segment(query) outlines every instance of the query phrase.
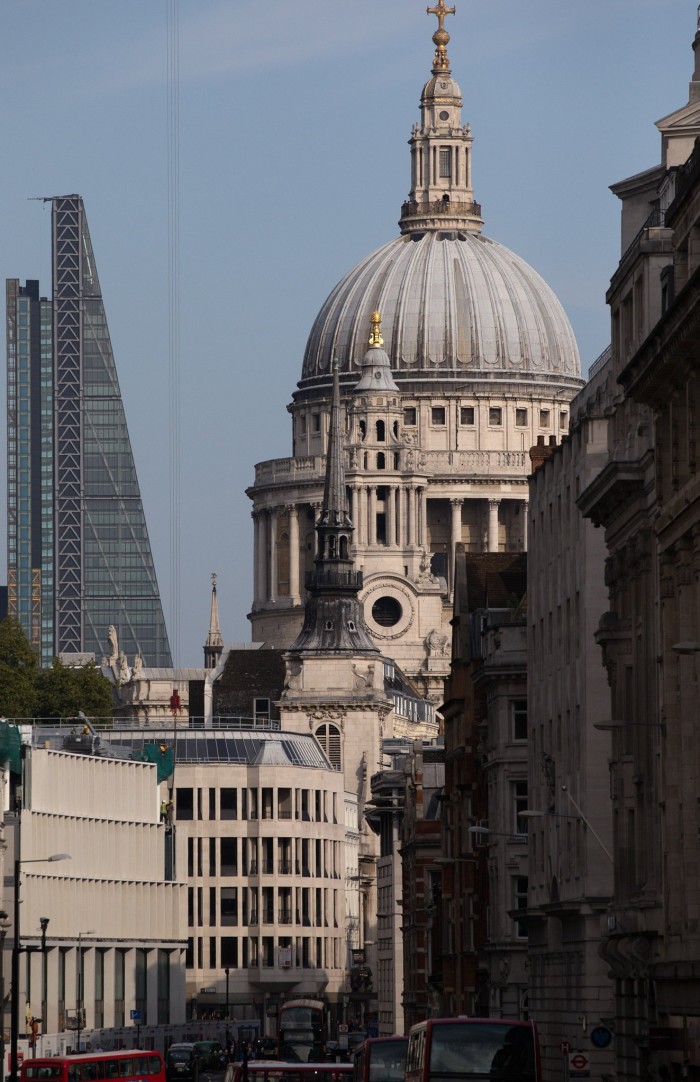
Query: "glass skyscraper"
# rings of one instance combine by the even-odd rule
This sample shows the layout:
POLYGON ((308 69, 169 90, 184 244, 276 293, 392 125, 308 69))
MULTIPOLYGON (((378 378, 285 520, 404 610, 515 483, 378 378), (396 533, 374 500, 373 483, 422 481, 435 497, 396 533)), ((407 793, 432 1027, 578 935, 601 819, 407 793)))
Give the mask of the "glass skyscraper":
POLYGON ((146 666, 168 667, 172 664, 168 639, 94 256, 81 196, 52 198, 53 300, 41 298, 38 281, 7 281, 8 449, 8 612, 18 617, 45 666, 59 653, 95 653, 98 662, 107 651, 109 624, 116 628, 120 647, 130 660, 138 653, 146 666))

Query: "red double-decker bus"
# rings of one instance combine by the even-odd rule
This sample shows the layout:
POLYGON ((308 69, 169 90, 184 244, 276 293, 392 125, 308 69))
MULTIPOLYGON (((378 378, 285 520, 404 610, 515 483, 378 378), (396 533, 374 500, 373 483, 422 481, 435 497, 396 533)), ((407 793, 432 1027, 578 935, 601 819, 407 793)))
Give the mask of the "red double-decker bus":
POLYGON ((83 1054, 30 1059, 23 1062, 21 1067, 20 1082, 100 1082, 104 1080, 120 1080, 124 1082, 166 1082, 163 1059, 157 1051, 126 1050, 110 1052, 91 1052, 83 1054))
POLYGON ((408 1043, 408 1036, 394 1035, 385 1037, 367 1038, 354 1052, 352 1057, 353 1067, 353 1082, 404 1082, 404 1077, 408 1043))
POLYGON ((279 1007, 278 1022, 278 1053, 281 1060, 296 1062, 322 1062, 325 1056, 327 1043, 327 1009, 324 1001, 308 998, 284 1001, 279 1007))
POLYGON ((535 1022, 497 1018, 478 1018, 459 1017, 444 1019, 430 1019, 414 1026, 410 1029, 405 1076, 406 1082, 465 1082, 481 1080, 511 1080, 515 1082, 541 1082, 541 1063, 538 1037, 535 1022))

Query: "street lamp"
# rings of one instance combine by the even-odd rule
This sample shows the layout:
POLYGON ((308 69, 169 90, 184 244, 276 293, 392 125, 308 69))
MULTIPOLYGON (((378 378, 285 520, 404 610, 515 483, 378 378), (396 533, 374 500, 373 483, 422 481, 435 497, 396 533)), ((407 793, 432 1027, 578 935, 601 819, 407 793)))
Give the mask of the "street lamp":
POLYGON ((30 863, 53 862, 70 859, 72 855, 64 853, 53 854, 44 858, 35 858, 23 860, 19 858, 20 844, 21 816, 18 809, 18 816, 16 836, 16 857, 14 863, 14 896, 13 903, 14 933, 12 959, 11 1018, 10 1071, 10 1082, 18 1082, 18 1047, 19 1025, 19 961, 22 950, 20 936, 20 873, 21 865, 30 863))
MULTIPOLYGON (((526 840, 527 836, 525 833, 519 834, 494 831, 487 827, 479 826, 472 826, 468 828, 467 833, 473 835, 477 835, 482 834, 494 837, 504 837, 519 841, 526 840)), ((518 818, 523 814, 519 811, 518 818)))
POLYGON ((227 1022, 229 1019, 229 979, 230 969, 228 966, 224 969, 226 981, 225 988, 225 1015, 227 1022))
POLYGON ((82 1028, 83 996, 82 949, 82 936, 96 934, 94 929, 83 930, 78 932, 78 944, 76 958, 76 1009, 77 1031, 76 1052, 80 1053, 80 1036, 82 1028))
POLYGON ((591 833, 610 862, 614 866, 614 858, 601 839, 584 814, 582 810, 569 791, 567 785, 562 785, 561 789, 565 794, 586 827, 591 833))
POLYGON ((593 728, 600 731, 620 731, 629 727, 634 728, 639 727, 657 729, 665 736, 666 734, 666 726, 665 722, 627 721, 616 719, 618 720, 606 720, 601 722, 593 723, 593 728))
POLYGON ((5 941, 11 922, 6 911, 0 909, 0 1078, 4 1077, 5 1041, 4 1043, 5 1019, 5 998, 4 975, 4 955, 5 941))
POLYGON ((683 641, 672 645, 671 649, 677 654, 682 655, 690 655, 700 653, 700 642, 696 641, 683 641))

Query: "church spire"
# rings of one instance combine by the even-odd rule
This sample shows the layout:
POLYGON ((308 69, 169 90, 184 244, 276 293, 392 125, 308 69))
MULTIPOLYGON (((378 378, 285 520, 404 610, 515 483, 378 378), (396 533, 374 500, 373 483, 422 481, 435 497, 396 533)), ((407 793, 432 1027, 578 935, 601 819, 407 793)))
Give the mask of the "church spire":
POLYGON ((217 595, 217 573, 211 573, 212 584, 209 631, 204 649, 205 669, 213 669, 217 665, 223 649, 223 638, 220 630, 217 595))
POLYGON ((461 89, 452 75, 447 51, 450 35, 445 28, 445 17, 456 13, 456 8, 447 6, 444 0, 439 0, 435 5, 427 8, 427 14, 436 16, 439 24, 432 37, 435 48, 431 78, 424 86, 420 102, 421 122, 414 125, 409 143, 411 150, 411 191, 401 210, 400 227, 403 234, 422 234, 435 231, 446 233, 480 233, 483 226, 480 205, 475 202, 472 184, 472 137, 469 125, 463 126, 461 117, 462 99, 461 89))
POLYGON ((358 596, 363 584, 362 572, 355 570, 350 550, 354 529, 349 514, 345 479, 343 437, 343 416, 340 397, 339 364, 334 357, 332 393, 323 503, 316 526, 317 548, 313 570, 307 577, 308 597, 305 606, 305 618, 302 630, 290 648, 290 652, 339 653, 356 655, 379 652, 366 629, 361 602, 358 596))
POLYGON ((322 510, 317 526, 317 532, 319 539, 319 552, 328 552, 331 546, 326 530, 330 528, 331 533, 337 529, 352 533, 352 524, 349 517, 345 481, 343 453, 343 428, 339 386, 339 363, 334 355, 333 362, 333 382, 328 444, 328 451, 322 510))

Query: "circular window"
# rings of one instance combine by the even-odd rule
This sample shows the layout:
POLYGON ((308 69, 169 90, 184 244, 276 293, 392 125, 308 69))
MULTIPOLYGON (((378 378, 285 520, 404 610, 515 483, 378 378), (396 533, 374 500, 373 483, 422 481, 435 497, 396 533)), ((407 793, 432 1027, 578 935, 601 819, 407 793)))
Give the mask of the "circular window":
POLYGON ((444 110, 440 112, 439 116, 440 120, 445 121, 449 120, 449 113, 444 110))
POLYGON ((393 627, 399 622, 403 614, 403 610, 401 604, 395 597, 388 595, 383 595, 372 605, 372 617, 376 623, 383 627, 393 627))

